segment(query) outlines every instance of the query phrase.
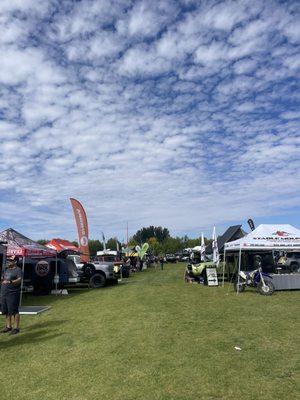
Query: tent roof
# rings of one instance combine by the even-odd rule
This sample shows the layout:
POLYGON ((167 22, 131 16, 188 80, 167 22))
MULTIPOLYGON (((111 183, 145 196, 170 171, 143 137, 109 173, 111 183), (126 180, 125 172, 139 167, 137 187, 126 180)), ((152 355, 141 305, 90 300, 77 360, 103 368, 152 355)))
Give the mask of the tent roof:
POLYGON ((46 247, 56 250, 58 252, 69 250, 78 252, 79 254, 79 249, 72 243, 70 241, 57 238, 54 238, 46 244, 46 247))
POLYGON ((56 255, 56 251, 43 246, 36 242, 30 239, 18 232, 11 228, 10 228, 0 233, 0 241, 7 242, 7 255, 10 256, 14 255, 21 256, 42 256, 51 257, 56 255))
MULTIPOLYGON (((235 226, 230 226, 224 233, 223 235, 218 237, 217 240, 218 248, 219 252, 223 252, 224 247, 225 243, 238 239, 246 235, 246 232, 242 229, 242 225, 233 225, 235 226)), ((207 252, 208 254, 212 253, 212 244, 209 244, 207 248, 207 252)))
POLYGON ((278 225, 265 224, 261 224, 253 231, 248 234, 242 238, 225 244, 226 251, 244 249, 252 250, 267 249, 300 249, 300 230, 288 224, 278 225))
POLYGON ((196 246, 192 248, 192 251, 201 252, 201 246, 196 246))
POLYGON ((108 250, 97 251, 97 255, 101 256, 110 255, 116 255, 119 253, 115 250, 106 249, 108 250))

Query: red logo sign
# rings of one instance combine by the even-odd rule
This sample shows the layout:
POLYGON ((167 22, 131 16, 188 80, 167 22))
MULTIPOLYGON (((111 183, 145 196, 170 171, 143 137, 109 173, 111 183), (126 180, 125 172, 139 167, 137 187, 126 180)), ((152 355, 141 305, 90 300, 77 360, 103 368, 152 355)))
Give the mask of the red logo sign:
POLYGON ((290 234, 284 231, 277 231, 274 233, 272 234, 280 237, 285 237, 290 236, 290 234))

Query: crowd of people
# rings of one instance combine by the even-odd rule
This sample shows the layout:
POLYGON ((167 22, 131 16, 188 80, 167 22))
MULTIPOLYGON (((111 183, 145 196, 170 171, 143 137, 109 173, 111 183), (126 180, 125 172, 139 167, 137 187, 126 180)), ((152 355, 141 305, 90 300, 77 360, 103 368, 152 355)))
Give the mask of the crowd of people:
POLYGON ((124 256, 122 259, 124 268, 126 271, 135 272, 141 271, 145 268, 144 267, 148 268, 153 267, 157 268, 160 264, 160 268, 163 270, 166 260, 164 256, 156 257, 158 256, 146 256, 145 258, 141 259, 140 257, 130 256, 124 256))

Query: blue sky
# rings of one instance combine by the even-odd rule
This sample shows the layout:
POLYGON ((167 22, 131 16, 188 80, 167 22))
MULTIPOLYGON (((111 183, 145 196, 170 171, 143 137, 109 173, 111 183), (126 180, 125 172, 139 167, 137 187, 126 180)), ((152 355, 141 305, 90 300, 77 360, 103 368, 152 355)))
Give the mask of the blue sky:
POLYGON ((150 224, 167 226, 174 235, 198 236, 202 230, 209 235, 214 224, 220 234, 228 224, 243 223, 251 216, 257 223, 289 223, 300 227, 299 71, 300 67, 299 43, 300 39, 299 1, 127 1, 90 0, 76 1, 1 0, 0 5, 0 42, 1 52, 0 75, 0 230, 11 226, 34 239, 56 237, 77 238, 69 198, 74 196, 86 206, 92 238, 100 237, 101 230, 108 237, 116 235, 123 240, 128 219, 131 233, 150 224))

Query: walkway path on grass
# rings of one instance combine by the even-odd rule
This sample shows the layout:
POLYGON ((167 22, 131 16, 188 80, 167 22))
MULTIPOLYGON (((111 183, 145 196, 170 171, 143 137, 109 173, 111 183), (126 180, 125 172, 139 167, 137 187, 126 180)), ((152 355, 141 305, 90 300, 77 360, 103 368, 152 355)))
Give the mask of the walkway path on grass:
POLYGON ((23 317, 23 333, 16 337, 0 336, 0 353, 2 364, 0 375, 1 383, 1 399, 59 400, 63 399, 78 400, 137 400, 256 399, 267 400, 297 399, 297 378, 296 363, 299 357, 299 292, 279 292, 270 297, 263 297, 250 290, 237 296, 229 286, 213 288, 183 283, 184 264, 167 265, 165 270, 148 270, 133 276, 124 283, 99 290, 76 289, 67 297, 27 297, 27 304, 51 304, 53 309, 38 317, 23 317), (241 347, 242 351, 237 352, 233 346, 241 347))

